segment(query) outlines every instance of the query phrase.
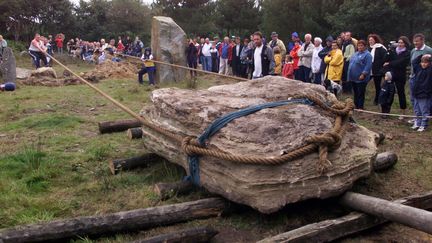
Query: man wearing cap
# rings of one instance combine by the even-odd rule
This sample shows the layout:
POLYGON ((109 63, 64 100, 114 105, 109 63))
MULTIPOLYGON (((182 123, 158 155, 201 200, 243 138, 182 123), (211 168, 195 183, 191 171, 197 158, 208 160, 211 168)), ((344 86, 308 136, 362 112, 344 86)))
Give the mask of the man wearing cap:
POLYGON ((293 41, 289 42, 288 46, 288 50, 287 51, 289 52, 294 48, 296 40, 297 41, 298 41, 300 45, 304 44, 302 43, 297 32, 293 32, 291 36, 291 40, 293 41))
POLYGON ((270 41, 269 46, 272 50, 277 46, 279 47, 281 51, 281 55, 284 60, 286 53, 286 48, 282 40, 278 39, 278 34, 276 32, 272 32, 271 36, 272 40, 270 41))

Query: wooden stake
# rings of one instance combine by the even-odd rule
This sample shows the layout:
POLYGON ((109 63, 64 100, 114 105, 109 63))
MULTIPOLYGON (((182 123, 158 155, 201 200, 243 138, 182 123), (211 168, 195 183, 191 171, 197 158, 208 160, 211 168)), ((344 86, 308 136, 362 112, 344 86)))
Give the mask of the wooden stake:
POLYGON ((176 195, 180 195, 185 194, 193 190, 193 185, 191 182, 187 181, 179 181, 181 182, 171 183, 157 183, 154 187, 154 192, 159 196, 161 200, 165 200, 170 198, 176 195))
POLYGON ((137 127, 135 128, 131 128, 127 130, 127 134, 128 138, 132 140, 134 139, 138 139, 142 138, 143 134, 142 128, 141 127, 137 127))
POLYGON ((161 159, 162 158, 155 154, 149 153, 148 154, 144 154, 140 156, 124 159, 109 160, 109 167, 112 174, 115 175, 119 173, 121 171, 125 171, 132 170, 139 167, 144 168, 149 167, 151 164, 161 160, 161 159))
POLYGON ((99 122, 98 124, 99 130, 101 134, 107 133, 120 132, 125 131, 130 128, 141 127, 141 123, 142 124, 139 120, 135 119, 129 119, 125 120, 121 120, 111 121, 99 122))

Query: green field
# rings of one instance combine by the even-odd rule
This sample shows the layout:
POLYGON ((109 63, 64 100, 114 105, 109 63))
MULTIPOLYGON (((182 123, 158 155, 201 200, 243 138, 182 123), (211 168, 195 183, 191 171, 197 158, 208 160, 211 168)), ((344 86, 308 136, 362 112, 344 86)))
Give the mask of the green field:
MULTIPOLYGON (((130 141, 124 133, 101 135, 98 132, 97 122, 130 117, 84 85, 75 86, 51 87, 21 86, 13 93, 0 93, 0 216, 0 228, 62 218, 108 213, 186 201, 206 197, 204 192, 196 192, 188 196, 177 197, 161 202, 153 192, 151 187, 157 182, 175 181, 183 177, 183 171, 164 160, 146 169, 142 169, 113 176, 109 172, 108 163, 110 159, 131 157, 145 152, 141 141, 130 141)), ((372 174, 370 178, 358 182, 354 187, 355 191, 388 199, 392 199, 416 193, 432 190, 432 141, 431 132, 419 133, 410 130, 406 122, 395 119, 383 119, 374 116, 354 114, 357 121, 372 130, 385 133, 389 138, 379 150, 385 151, 390 150, 396 151, 401 158, 394 169, 384 173, 372 174)), ((101 242, 122 242, 179 228, 189 225, 211 225, 224 232, 226 241, 248 242, 291 229, 309 223, 343 214, 343 209, 335 209, 330 205, 312 202, 287 208, 277 215, 265 216, 246 208, 239 212, 226 217, 195 221, 179 225, 130 234, 122 234, 97 240, 101 242)), ((105 80, 95 85, 116 99, 137 112, 148 102, 151 89, 146 86, 139 86, 135 80, 105 80)), ((428 237, 411 230, 393 224, 346 241, 383 239, 392 240, 410 239, 414 237, 428 237), (402 228, 405 233, 394 233, 402 228)), ((198 88, 205 88, 217 83, 217 79, 204 76, 198 79, 198 88)), ((94 67, 74 61, 68 61, 74 70, 80 72, 89 70, 94 67)), ((18 62, 21 67, 29 67, 29 61, 25 58, 18 58, 18 62)), ((368 98, 367 109, 378 110, 368 98)), ((165 86, 189 87, 186 82, 165 86)), ((85 238, 76 241, 89 242, 93 240, 85 238)), ((55 67, 58 73, 62 73, 63 69, 55 67)))

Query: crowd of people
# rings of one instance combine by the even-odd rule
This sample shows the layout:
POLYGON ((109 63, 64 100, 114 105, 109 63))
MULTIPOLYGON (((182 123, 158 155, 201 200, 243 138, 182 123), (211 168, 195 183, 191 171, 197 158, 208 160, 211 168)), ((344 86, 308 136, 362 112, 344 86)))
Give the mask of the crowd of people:
MULTIPOLYGON (((297 32, 292 33, 290 42, 285 45, 276 32, 272 33, 269 41, 258 31, 249 37, 243 39, 235 36, 225 37, 221 42, 217 36, 211 40, 207 38, 194 38, 188 40, 186 52, 188 66, 194 69, 200 68, 208 72, 214 72, 226 75, 232 75, 249 79, 254 79, 269 75, 280 76, 323 86, 336 95, 343 93, 352 94, 356 109, 364 109, 366 88, 369 82, 373 85, 375 91, 373 101, 375 105, 380 105, 382 113, 390 113, 395 94, 398 95, 400 109, 402 114, 406 114, 407 102, 405 87, 408 78, 411 102, 416 116, 421 117, 408 121, 413 123, 412 129, 422 132, 428 127, 428 121, 426 117, 431 115, 432 103, 432 72, 431 61, 432 49, 425 44, 425 37, 422 33, 414 35, 411 43, 408 37, 402 36, 386 45, 378 34, 369 34, 366 40, 358 40, 352 36, 352 32, 343 32, 336 38, 329 36, 324 39, 307 34, 302 39, 297 32), (409 76, 407 78, 407 70, 410 66, 409 76)), ((143 84, 142 76, 148 73, 150 85, 155 85, 154 76, 156 70, 150 48, 145 48, 143 43, 137 36, 133 42, 128 35, 124 38, 112 39, 107 43, 104 38, 97 42, 84 41, 78 38, 70 39, 66 44, 68 54, 89 62, 102 63, 108 58, 114 61, 118 61, 114 54, 123 54, 141 57, 144 65, 138 74, 138 82, 143 84)), ((29 47, 29 52, 36 68, 40 67, 40 61, 46 66, 50 64, 49 56, 58 53, 63 53, 64 34, 59 34, 53 39, 51 35, 47 38, 36 34, 29 47)), ((0 36, 0 46, 7 46, 7 42, 0 36)), ((197 72, 191 71, 191 76, 196 78, 197 72)))
MULTIPOLYGON (((275 31, 268 42, 261 32, 255 32, 250 38, 226 37, 221 42, 217 36, 211 42, 209 38, 195 38, 188 40, 187 55, 188 66, 196 69, 199 65, 203 70, 228 75, 233 75, 245 78, 254 79, 269 75, 281 76, 292 79, 324 86, 336 95, 343 93, 352 94, 356 109, 364 109, 366 88, 369 82, 373 84, 375 90, 374 97, 374 105, 380 105, 382 113, 389 113, 396 93, 399 99, 399 104, 402 114, 406 114, 407 104, 405 89, 407 78, 407 67, 411 67, 408 75, 411 101, 417 118, 409 121, 412 125, 412 129, 423 132, 429 124, 426 116, 430 116, 432 107, 432 49, 425 44, 425 37, 422 33, 413 36, 413 46, 408 37, 402 36, 386 45, 378 34, 369 34, 366 40, 358 40, 352 37, 352 32, 342 32, 336 39, 329 35, 324 41, 319 37, 312 38, 312 34, 306 34, 302 40, 297 32, 292 33, 291 40, 286 46, 275 31)), ((196 76, 196 72, 191 71, 191 77, 196 76)))

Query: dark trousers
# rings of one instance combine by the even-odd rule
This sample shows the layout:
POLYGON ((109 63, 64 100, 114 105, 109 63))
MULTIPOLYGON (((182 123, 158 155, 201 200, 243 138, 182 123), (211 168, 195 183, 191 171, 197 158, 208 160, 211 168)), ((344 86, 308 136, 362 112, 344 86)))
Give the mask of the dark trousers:
POLYGON ((305 66, 299 66, 298 73, 299 71, 299 79, 297 80, 301 80, 301 81, 310 83, 311 81, 310 76, 311 70, 312 69, 305 66))
POLYGON ((44 64, 44 66, 47 66, 48 64, 46 57, 42 52, 38 51, 29 51, 29 53, 32 58, 34 65, 38 68, 40 67, 40 63, 41 59, 44 64))
POLYGON ((346 93, 351 94, 353 91, 353 85, 351 81, 347 80, 347 76, 349 64, 349 61, 345 61, 344 63, 342 79, 342 89, 344 93, 346 93))
POLYGON ((314 73, 313 76, 313 83, 318 84, 320 84, 321 86, 322 82, 322 74, 320 73, 314 73))
POLYGON ((155 67, 144 67, 139 71, 138 76, 138 80, 140 84, 143 84, 143 75, 147 73, 149 78, 149 84, 151 85, 155 85, 154 77, 155 71, 155 67))
POLYGON ((374 103, 375 105, 378 104, 378 101, 381 88, 381 81, 383 77, 384 76, 372 76, 371 78, 373 79, 375 90, 375 94, 374 103))
POLYGON ((352 84, 354 95, 354 103, 356 108, 359 109, 364 109, 364 105, 366 89, 367 83, 358 83, 352 82, 352 84))
MULTIPOLYGON (((197 60, 195 59, 191 59, 193 60, 188 60, 188 67, 190 68, 197 69, 197 60)), ((190 74, 192 78, 193 77, 197 76, 197 72, 195 71, 190 70, 190 74)))
POLYGON ((295 69, 294 72, 294 79, 297 80, 301 80, 301 73, 300 69, 295 69))
POLYGON ((400 107, 400 109, 405 109, 407 108, 407 104, 405 92, 406 79, 404 78, 394 78, 393 80, 396 86, 396 88, 398 96, 400 107))
POLYGON ((235 76, 241 76, 241 62, 239 57, 234 57, 236 58, 233 58, 232 63, 232 67, 234 77, 235 76))

